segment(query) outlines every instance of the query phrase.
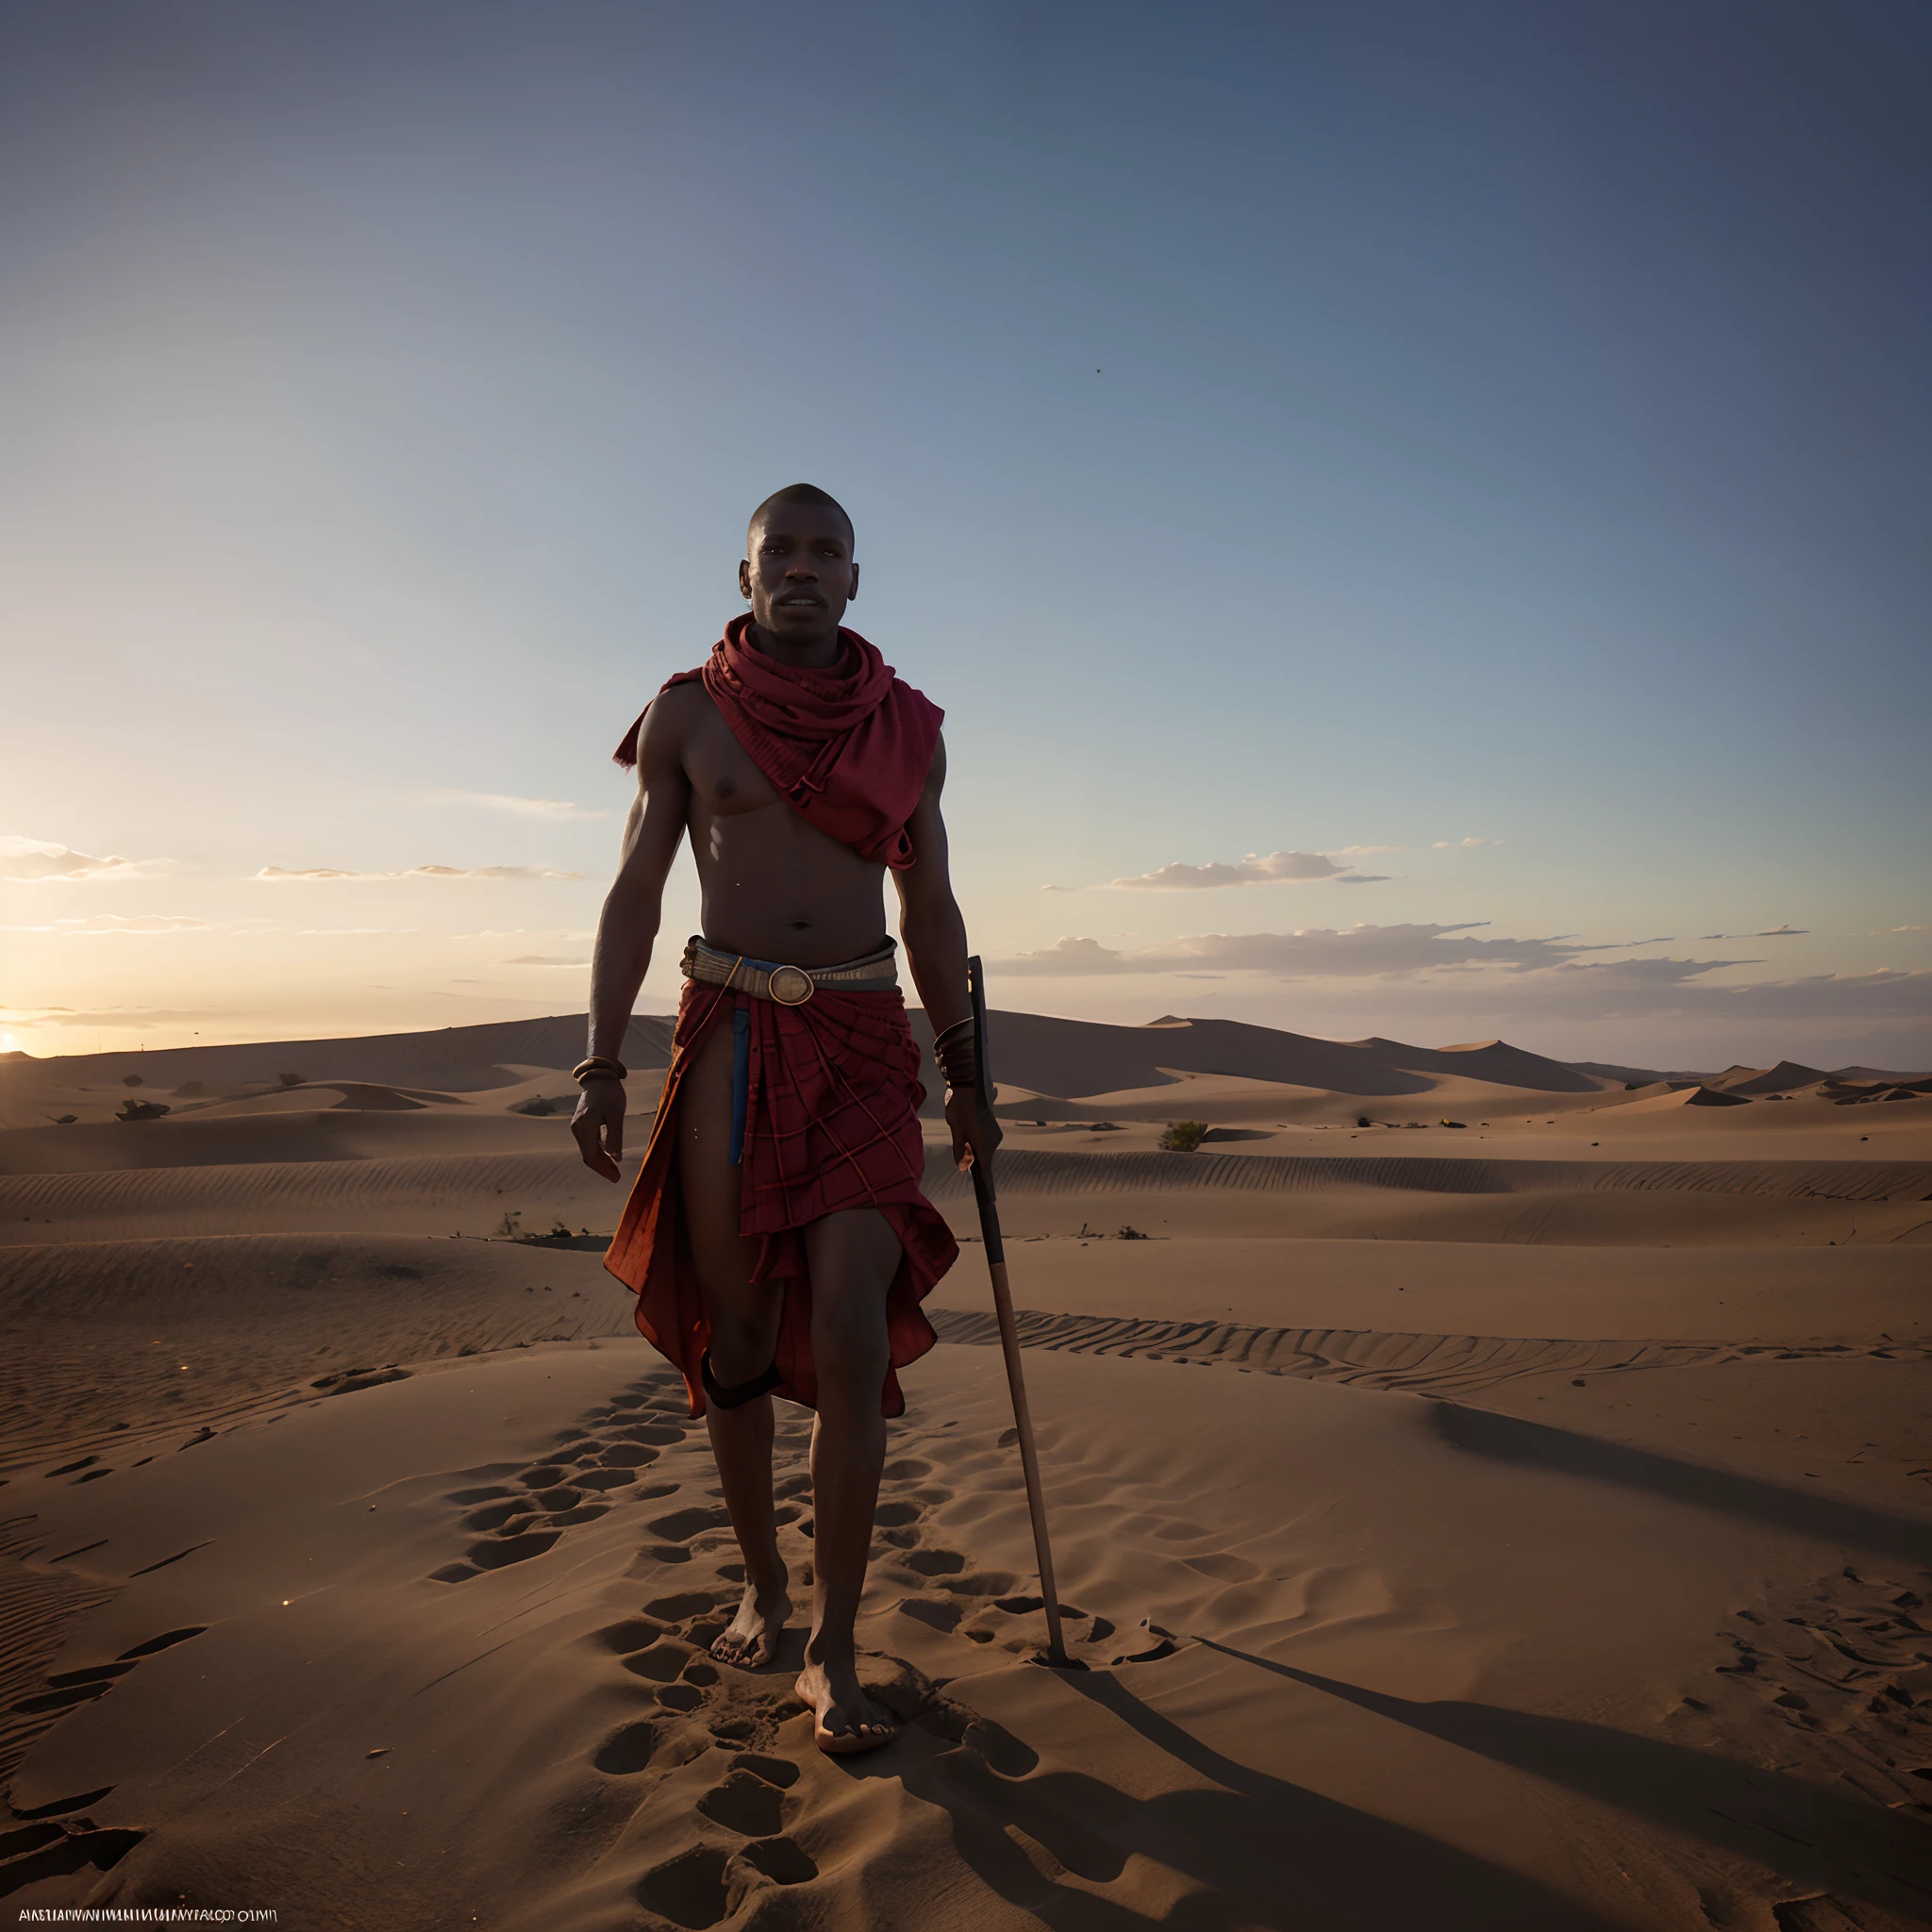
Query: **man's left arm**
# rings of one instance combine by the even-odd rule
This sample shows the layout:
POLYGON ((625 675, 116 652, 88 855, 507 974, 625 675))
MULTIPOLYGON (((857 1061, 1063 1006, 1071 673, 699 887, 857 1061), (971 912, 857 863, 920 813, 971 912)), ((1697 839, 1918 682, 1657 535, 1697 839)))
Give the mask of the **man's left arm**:
MULTIPOLYGON (((950 881, 948 840, 940 804, 947 766, 942 738, 936 747, 924 788, 907 828, 916 857, 913 866, 892 873, 902 905, 900 929, 911 976, 936 1036, 972 1014, 967 981, 967 935, 950 881)), ((963 1091, 947 1087, 944 1113, 951 1130, 955 1165, 964 1170, 975 1158, 991 1156, 1003 1137, 996 1119, 980 1109, 976 1091, 963 1091)))

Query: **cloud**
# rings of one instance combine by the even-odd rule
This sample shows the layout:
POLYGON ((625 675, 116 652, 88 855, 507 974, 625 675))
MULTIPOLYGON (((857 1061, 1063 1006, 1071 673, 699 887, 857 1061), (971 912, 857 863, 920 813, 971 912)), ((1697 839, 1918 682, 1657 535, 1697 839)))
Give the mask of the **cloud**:
POLYGON ((164 859, 131 860, 122 857, 93 857, 53 842, 13 835, 0 835, 0 879, 15 882, 71 882, 149 877, 175 865, 175 861, 164 859))
POLYGON ((1434 849, 1440 850, 1459 849, 1470 849, 1488 846, 1499 846, 1504 841, 1475 837, 1466 837, 1459 840, 1434 841, 1434 849))
POLYGON ((1455 924, 1421 924, 1273 933, 1193 935, 1132 952, 1107 948, 1091 938, 1063 937, 1054 947, 998 962, 1001 971, 1022 974, 1076 976, 1096 974, 1160 974, 1212 968, 1288 977, 1325 976, 1362 977, 1487 963, 1518 969, 1559 963, 1574 949, 1556 941, 1475 938, 1487 923, 1471 922, 1455 924))
POLYGON ((50 924, 0 926, 0 930, 49 934, 64 937, 167 934, 184 931, 211 929, 208 922, 188 916, 152 914, 131 915, 98 914, 58 920, 50 924))
POLYGON ((994 962, 994 970, 1018 976, 1084 977, 1158 974, 1192 978, 1222 973, 1291 981, 1377 982, 1375 997, 1417 1009, 1501 1015, 1517 1024, 1531 1018, 1582 1019, 1685 1017, 1714 1023, 1832 1019, 1932 1018, 1932 971, 1816 975, 1795 980, 1713 985, 1708 975, 1762 960, 1674 958, 1588 960, 1575 956, 1607 949, 1560 940, 1489 938, 1475 922, 1454 924, 1419 924, 1274 933, 1197 935, 1138 950, 1112 949, 1088 937, 1064 937, 1049 948, 994 962))
POLYGON ((275 883, 365 883, 425 879, 510 881, 577 880, 587 876, 578 872, 541 867, 501 865, 464 869, 431 864, 392 872, 359 872, 328 868, 289 869, 276 866, 262 867, 254 876, 255 880, 275 883))
POLYGON ((1716 941, 1775 937, 1807 936, 1808 929, 1792 928, 1787 924, 1775 928, 1762 929, 1753 932, 1738 934, 1716 933, 1700 936, 1700 940, 1716 941))
POLYGON ((1039 891, 1054 893, 1072 893, 1089 890, 1115 890, 1165 891, 1218 889, 1258 884, 1321 882, 1357 884, 1387 882, 1389 875, 1362 874, 1339 860, 1401 849, 1385 845, 1353 845, 1330 855, 1295 850, 1248 855, 1239 864, 1174 862, 1145 874, 1114 878, 1101 887, 1086 888, 1058 884, 1042 885, 1039 891))
POLYGON ((452 806, 494 810, 518 816, 546 820, 601 819, 609 815, 606 811, 584 808, 573 802, 458 791, 437 791, 422 793, 424 802, 434 805, 452 806))
POLYGON ((586 968, 591 963, 588 958, 569 958, 537 955, 523 955, 502 960, 502 964, 508 966, 560 968, 586 968))
POLYGON ((1367 878, 1351 874, 1350 868, 1323 854, 1296 851, 1277 851, 1265 856, 1250 854, 1238 866, 1214 861, 1200 866, 1177 861, 1147 874, 1116 878, 1107 883, 1109 890, 1175 891, 1210 889, 1286 882, 1307 882, 1346 878, 1349 883, 1373 882, 1367 878))

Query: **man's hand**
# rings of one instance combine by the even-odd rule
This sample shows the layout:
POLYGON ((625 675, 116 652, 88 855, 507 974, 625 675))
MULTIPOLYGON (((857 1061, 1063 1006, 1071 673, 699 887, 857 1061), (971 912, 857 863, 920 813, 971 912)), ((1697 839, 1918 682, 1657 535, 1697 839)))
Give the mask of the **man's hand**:
POLYGON ((981 1109, 976 1092, 947 1088, 943 1110, 952 1135, 954 1163, 959 1171, 967 1171, 977 1161, 988 1159, 1003 1140, 1002 1128, 991 1113, 981 1109))
POLYGON ((615 1078, 593 1077, 586 1080, 570 1126, 586 1165, 606 1180, 615 1183, 621 1178, 619 1163, 623 1151, 625 1102, 625 1082, 615 1078))

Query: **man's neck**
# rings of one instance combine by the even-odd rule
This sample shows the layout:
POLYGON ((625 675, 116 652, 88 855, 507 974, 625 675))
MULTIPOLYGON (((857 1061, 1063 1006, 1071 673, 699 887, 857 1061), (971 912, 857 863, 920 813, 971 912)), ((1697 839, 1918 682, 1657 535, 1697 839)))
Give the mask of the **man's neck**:
POLYGON ((829 633, 808 640, 784 640, 765 629, 754 620, 746 626, 745 641, 762 654, 790 668, 821 671, 835 670, 844 658, 844 644, 836 625, 829 633))

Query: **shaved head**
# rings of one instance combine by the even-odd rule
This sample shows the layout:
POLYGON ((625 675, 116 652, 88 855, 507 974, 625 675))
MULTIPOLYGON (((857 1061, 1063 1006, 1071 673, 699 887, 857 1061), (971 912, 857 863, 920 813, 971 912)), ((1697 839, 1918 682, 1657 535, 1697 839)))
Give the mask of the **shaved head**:
POLYGON ((795 483, 780 490, 766 498, 752 514, 747 529, 757 529, 774 512, 789 507, 809 508, 832 511, 843 521, 848 540, 856 540, 856 533, 850 516, 830 493, 808 483, 795 483))
MULTIPOLYGON (((799 482, 773 493, 754 512, 747 530, 746 554, 738 570, 740 592, 751 605, 758 648, 791 648, 838 656, 838 625, 849 601, 858 594, 859 569, 854 558, 855 540, 850 517, 832 496, 815 486, 799 482)), ((798 661, 818 662, 816 656, 798 661)))

